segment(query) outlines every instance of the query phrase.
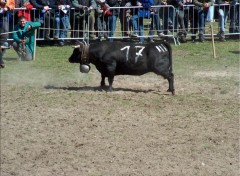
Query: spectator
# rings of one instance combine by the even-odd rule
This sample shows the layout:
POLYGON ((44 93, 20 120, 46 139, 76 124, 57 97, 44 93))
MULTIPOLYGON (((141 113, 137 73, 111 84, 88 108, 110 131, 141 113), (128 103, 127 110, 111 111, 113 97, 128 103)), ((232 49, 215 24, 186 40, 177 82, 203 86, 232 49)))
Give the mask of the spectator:
POLYGON ((67 34, 69 29, 69 13, 70 9, 72 6, 72 4, 70 0, 60 0, 62 1, 56 0, 52 0, 50 4, 51 4, 51 9, 52 7, 55 11, 55 23, 54 39, 59 39, 60 36, 59 44, 60 46, 64 46, 65 42, 64 38, 67 38, 67 34))
POLYGON ((9 33, 8 35, 9 29, 9 23, 11 16, 10 11, 14 9, 15 7, 15 1, 13 0, 8 0, 6 1, 0 0, 0 47, 1 45, 0 52, 0 64, 2 68, 5 66, 3 59, 3 57, 6 51, 5 51, 4 47, 8 47, 8 43, 7 40, 9 37, 9 33))
POLYGON ((193 8, 194 8, 192 5, 192 0, 184 0, 184 22, 185 28, 187 32, 189 31, 188 26, 189 28, 189 21, 192 16, 190 13, 191 12, 193 12, 193 8))
POLYGON ((220 30, 218 31, 220 31, 218 35, 219 35, 219 40, 221 41, 225 41, 225 18, 226 20, 225 15, 226 13, 224 12, 228 12, 224 9, 227 9, 225 5, 224 7, 225 4, 229 4, 229 2, 221 0, 216 0, 216 4, 218 4, 217 10, 219 21, 219 26, 220 30))
POLYGON ((162 13, 161 11, 161 13, 163 17, 163 22, 164 34, 167 35, 169 30, 174 30, 172 31, 178 32, 178 36, 180 40, 180 42, 184 43, 187 42, 186 38, 187 32, 185 27, 184 18, 184 6, 185 2, 182 0, 165 0, 167 1, 162 1, 162 4, 165 5, 169 5, 174 7, 175 8, 170 7, 164 8, 162 13), (169 22, 170 20, 172 24, 170 25, 169 26, 169 22), (176 9, 176 13, 174 13, 174 8, 176 9), (172 28, 174 29, 171 29, 172 28))
MULTIPOLYGON (((172 30, 172 28, 176 27, 176 24, 174 27, 173 21, 174 23, 175 19, 174 21, 175 17, 174 9, 171 7, 164 7, 160 9, 160 18, 163 19, 163 29, 164 35, 168 35, 168 31, 171 30, 172 30)), ((162 0, 161 5, 165 6, 170 5, 174 6, 176 2, 177 1, 171 0, 162 0)), ((168 37, 166 36, 165 38, 167 39, 168 37)))
POLYGON ((23 60, 28 61, 33 60, 33 56, 35 48, 34 49, 35 35, 35 29, 39 28, 41 25, 41 23, 39 22, 28 22, 24 16, 20 16, 18 19, 18 24, 15 25, 14 30, 13 37, 14 42, 13 43, 13 48, 17 53, 20 59, 23 60))
POLYGON ((34 8, 38 9, 33 11, 32 12, 32 19, 33 21, 37 21, 41 22, 41 26, 44 28, 43 33, 44 39, 49 40, 51 40, 50 35, 50 22, 51 14, 49 10, 49 1, 47 0, 30 0, 30 2, 34 8))
POLYGON ((184 9, 185 1, 183 0, 176 0, 175 9, 176 7, 176 17, 175 22, 176 22, 175 26, 176 28, 174 29, 178 29, 178 25, 179 23, 179 28, 178 37, 180 38, 180 42, 182 43, 186 43, 187 42, 186 38, 187 34, 186 27, 184 21, 184 9))
MULTIPOLYGON (((162 27, 159 14, 159 8, 152 8, 150 9, 151 15, 151 21, 149 35, 149 40, 150 42, 154 42, 153 40, 154 30, 156 30, 159 37, 164 37, 164 35, 162 31, 162 27)), ((162 1, 163 0, 154 0, 154 6, 160 6, 162 1)))
POLYGON ((144 42, 144 37, 142 37, 144 34, 144 28, 143 19, 145 18, 149 19, 150 17, 150 13, 149 9, 153 4, 153 0, 140 0, 136 2, 136 5, 142 8, 136 9, 135 8, 135 12, 132 18, 133 22, 133 31, 134 29, 133 37, 137 37, 140 36, 139 42, 142 43, 144 42))
POLYGON ((22 2, 18 5, 21 7, 26 9, 20 10, 18 12, 18 17, 23 16, 25 17, 26 21, 32 21, 31 18, 31 11, 33 7, 31 3, 30 4, 29 0, 25 0, 23 1, 19 1, 22 2))
MULTIPOLYGON (((70 12, 73 12, 73 15, 71 15, 70 21, 73 31, 71 35, 74 38, 84 37, 83 32, 86 31, 86 25, 88 25, 90 34, 89 37, 91 38, 95 38, 95 34, 94 26, 95 20, 94 15, 91 14, 91 13, 95 8, 96 10, 97 5, 95 0, 74 0, 72 1, 72 5, 75 9, 76 10, 70 12), (88 18, 89 20, 89 25, 88 22, 88 18)), ((87 29, 88 31, 88 28, 87 29)))
MULTIPOLYGON (((233 0, 230 5, 230 21, 229 32, 232 33, 239 33, 240 31, 240 4, 239 6, 240 1, 238 0, 233 0)), ((230 38, 235 39, 239 39, 240 37, 240 36, 236 37, 237 36, 232 34, 231 33, 230 38)))
POLYGON ((111 43, 113 40, 112 36, 113 37, 116 30, 116 25, 117 19, 119 15, 120 11, 120 9, 116 7, 120 7, 120 5, 122 1, 123 0, 107 0, 108 5, 111 7, 112 7, 114 8, 109 11, 111 11, 111 15, 108 16, 107 31, 108 29, 108 37, 110 37, 109 40, 111 43))
POLYGON ((9 43, 5 42, 1 44, 0 49, 0 68, 4 68, 5 66, 5 64, 3 60, 3 57, 6 52, 7 47, 8 49, 8 44, 9 43))
POLYGON ((122 0, 120 5, 121 7, 125 7, 126 8, 121 8, 120 11, 119 16, 121 27, 122 35, 123 37, 131 35, 130 34, 131 22, 130 18, 131 20, 132 14, 132 10, 129 8, 126 7, 131 7, 132 5, 130 0, 122 0))
POLYGON ((97 36, 99 41, 102 41, 104 37, 108 37, 106 32, 103 31, 106 31, 106 24, 108 23, 107 19, 108 21, 108 16, 111 15, 110 7, 106 2, 105 0, 98 0, 96 1, 97 5, 97 8, 95 12, 95 18, 96 20, 95 25, 95 29, 97 29, 98 33, 97 31, 97 36))
MULTIPOLYGON (((193 34, 196 34, 198 27, 199 29, 199 40, 200 42, 204 42, 205 25, 205 21, 208 11, 209 7, 214 5, 214 0, 193 0, 193 4, 195 5, 193 14, 193 19, 192 24, 193 34)), ((193 36, 192 39, 194 42, 196 38, 196 36, 193 36)))

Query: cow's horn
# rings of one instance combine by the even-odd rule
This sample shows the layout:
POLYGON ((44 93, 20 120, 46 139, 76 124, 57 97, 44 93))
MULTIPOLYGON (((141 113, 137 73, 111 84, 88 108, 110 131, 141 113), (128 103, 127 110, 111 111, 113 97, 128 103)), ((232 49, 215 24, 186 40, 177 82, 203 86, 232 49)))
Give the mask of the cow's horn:
POLYGON ((71 46, 74 48, 80 48, 80 45, 75 45, 77 46, 71 46))

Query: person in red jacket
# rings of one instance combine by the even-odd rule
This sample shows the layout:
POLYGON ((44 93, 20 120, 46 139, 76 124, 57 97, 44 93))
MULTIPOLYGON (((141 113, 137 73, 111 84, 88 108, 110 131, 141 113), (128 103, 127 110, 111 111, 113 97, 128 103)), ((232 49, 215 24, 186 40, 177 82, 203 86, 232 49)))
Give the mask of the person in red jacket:
POLYGON ((4 68, 5 66, 5 64, 3 60, 3 55, 4 55, 6 51, 5 51, 8 46, 8 42, 7 41, 9 37, 9 26, 11 21, 12 16, 10 12, 12 10, 15 8, 15 0, 0 0, 0 51, 0 68, 4 68))
POLYGON ((32 21, 31 18, 31 11, 33 7, 28 0, 24 0, 26 1, 23 1, 23 3, 22 7, 26 9, 24 9, 19 11, 18 13, 18 17, 23 16, 25 17, 26 21, 32 21))

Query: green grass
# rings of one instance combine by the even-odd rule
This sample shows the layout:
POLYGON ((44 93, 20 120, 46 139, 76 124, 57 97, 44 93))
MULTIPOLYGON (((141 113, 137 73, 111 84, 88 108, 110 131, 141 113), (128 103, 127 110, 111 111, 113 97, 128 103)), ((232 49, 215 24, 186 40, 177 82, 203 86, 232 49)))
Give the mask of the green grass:
MULTIPOLYGON (((215 42, 216 53, 217 57, 216 59, 213 58, 211 41, 208 41, 204 43, 190 43, 190 42, 176 46, 172 43, 173 55, 173 62, 174 72, 176 76, 183 77, 187 77, 191 78, 191 76, 194 72, 215 71, 221 72, 230 70, 236 73, 239 71, 239 56, 240 50, 239 41, 215 42)), ((56 46, 45 46, 41 47, 37 46, 36 60, 32 62, 22 62, 17 60, 17 56, 13 49, 8 50, 5 56, 6 64, 6 68, 2 72, 2 79, 3 81, 6 77, 6 81, 12 74, 17 72, 20 76, 27 77, 36 76, 36 80, 39 75, 43 74, 50 79, 50 77, 55 80, 61 81, 73 81, 85 83, 92 78, 92 73, 86 74, 80 77, 77 72, 79 72, 79 64, 71 64, 68 62, 68 58, 71 54, 73 50, 71 46, 58 47, 56 46)), ((93 65, 91 69, 96 69, 93 65)))

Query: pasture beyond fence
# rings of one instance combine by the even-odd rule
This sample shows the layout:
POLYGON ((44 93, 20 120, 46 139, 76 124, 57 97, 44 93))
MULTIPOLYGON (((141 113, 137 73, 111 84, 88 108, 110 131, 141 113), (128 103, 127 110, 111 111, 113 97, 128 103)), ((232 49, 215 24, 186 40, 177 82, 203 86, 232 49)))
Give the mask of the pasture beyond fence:
MULTIPOLYGON (((68 12, 69 23, 68 25, 69 29, 59 29, 67 31, 67 36, 63 38, 59 38, 57 39, 72 40, 84 40, 88 42, 92 39, 91 34, 97 35, 97 40, 100 33, 104 34, 105 39, 125 39, 132 38, 133 28, 133 14, 140 7, 120 7, 116 8, 111 8, 111 10, 117 9, 120 13, 116 20, 116 30, 108 28, 113 19, 108 16, 102 16, 102 22, 104 22, 101 27, 102 30, 96 26, 97 18, 93 11, 91 12, 87 9, 81 13, 77 12, 77 10, 73 8, 68 12), (109 36, 110 31, 114 31, 114 36, 109 36)), ((157 18, 144 18, 143 23, 143 34, 140 36, 146 39, 152 38, 158 38, 159 36, 157 32, 161 31, 165 36, 173 39, 175 44, 180 44, 179 40, 179 33, 181 33, 181 25, 178 20, 179 10, 170 5, 163 6, 151 6, 152 17, 155 14, 159 15, 159 23, 150 24, 157 18), (153 25, 155 24, 160 24, 159 28, 153 25), (149 32, 151 29, 152 33, 149 32)), ((213 36, 217 36, 219 34, 220 30, 219 16, 218 9, 223 9, 225 23, 224 24, 225 32, 224 30, 225 36, 235 37, 240 35, 240 25, 239 21, 240 17, 239 11, 240 7, 238 2, 233 8, 230 4, 220 5, 214 5, 215 12, 215 16, 213 24, 213 36)), ((50 32, 50 38, 54 40, 54 32, 56 28, 55 23, 57 12, 50 10, 48 16, 44 16, 42 11, 35 9, 30 10, 32 21, 39 21, 43 24, 38 31, 36 40, 45 40, 44 36, 48 29, 50 32), (43 18, 50 18, 47 20, 43 18)), ((189 37, 193 37, 198 35, 200 30, 199 25, 193 25, 199 23, 194 16, 197 16, 194 12, 194 5, 185 5, 182 11, 184 14, 184 23, 186 30, 186 35, 189 37)), ((21 10, 25 12, 30 11, 24 8, 15 8, 12 13, 8 16, 7 23, 3 21, 2 24, 9 26, 8 40, 12 40, 12 32, 17 21, 18 12, 21 10)), ((204 35, 206 37, 211 37, 210 22, 206 20, 204 35)), ((139 18, 136 20, 139 25, 140 20, 139 18)))

